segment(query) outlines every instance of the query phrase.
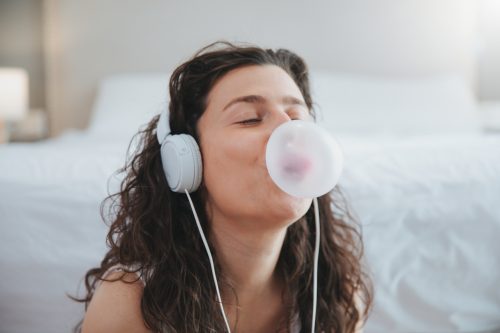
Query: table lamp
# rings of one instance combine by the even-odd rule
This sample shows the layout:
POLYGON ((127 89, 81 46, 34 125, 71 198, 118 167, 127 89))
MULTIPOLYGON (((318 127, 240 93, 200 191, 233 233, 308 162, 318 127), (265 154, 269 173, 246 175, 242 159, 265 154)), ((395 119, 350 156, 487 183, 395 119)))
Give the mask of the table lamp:
POLYGON ((6 67, 0 67, 0 142, 7 141, 9 134, 9 124, 22 119, 27 115, 29 107, 28 106, 28 76, 26 70, 20 68, 6 67))

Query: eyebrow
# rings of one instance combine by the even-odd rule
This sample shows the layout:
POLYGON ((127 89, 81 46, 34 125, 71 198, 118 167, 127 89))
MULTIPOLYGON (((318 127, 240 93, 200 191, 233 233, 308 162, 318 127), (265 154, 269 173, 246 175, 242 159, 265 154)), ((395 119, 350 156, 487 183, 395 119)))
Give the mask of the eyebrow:
MULTIPOLYGON (((223 111, 225 110, 234 104, 243 102, 246 103, 257 103, 261 104, 265 102, 266 100, 263 96, 259 95, 248 95, 244 96, 241 96, 234 99, 229 102, 223 109, 223 111)), ((304 101, 301 100, 293 96, 287 95, 282 98, 282 100, 283 104, 292 105, 299 105, 303 106, 307 108, 307 106, 304 101)))

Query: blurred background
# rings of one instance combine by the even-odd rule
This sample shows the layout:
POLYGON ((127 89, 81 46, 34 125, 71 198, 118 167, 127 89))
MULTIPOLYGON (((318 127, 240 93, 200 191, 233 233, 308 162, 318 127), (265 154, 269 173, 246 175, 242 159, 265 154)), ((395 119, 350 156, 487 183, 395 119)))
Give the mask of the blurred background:
POLYGON ((496 333, 500 332, 500 204, 500 0, 248 0, 0 0, 0 333, 69 332, 84 315, 83 305, 71 301, 66 294, 83 296, 82 278, 87 270, 98 265, 107 250, 105 240, 108 229, 99 215, 100 203, 110 193, 118 191, 123 174, 114 173, 124 165, 127 145, 137 129, 161 111, 168 102, 167 84, 170 72, 202 47, 219 39, 251 43, 270 48, 287 48, 301 55, 310 66, 313 100, 317 101, 319 120, 339 141, 345 154, 344 170, 339 185, 363 228, 366 259, 374 280, 375 306, 366 327, 366 333, 496 333))
POLYGON ((126 72, 168 72, 204 45, 219 39, 248 42, 267 47, 283 47, 292 49, 304 57, 312 70, 391 77, 409 77, 445 74, 456 74, 463 78, 472 90, 477 101, 491 105, 500 99, 500 2, 495 0, 413 0, 341 1, 337 0, 299 1, 259 1, 248 2, 224 0, 207 1, 137 0, 0 0, 0 68, 20 68, 27 74, 29 85, 29 111, 14 117, 16 121, 30 122, 31 128, 24 128, 24 137, 46 135, 55 136, 70 128, 85 129, 89 124, 99 83, 104 78, 114 74, 126 72))

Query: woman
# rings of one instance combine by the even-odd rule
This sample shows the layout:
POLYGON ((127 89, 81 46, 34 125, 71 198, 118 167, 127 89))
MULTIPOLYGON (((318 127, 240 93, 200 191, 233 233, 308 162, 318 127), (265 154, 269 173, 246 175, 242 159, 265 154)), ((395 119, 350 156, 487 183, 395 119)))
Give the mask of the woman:
MULTIPOLYGON (((172 134, 185 133, 191 135, 199 145, 203 167, 201 185, 191 195, 213 255, 224 312, 232 332, 308 332, 312 322, 312 261, 315 231, 311 199, 295 198, 281 191, 269 177, 265 164, 265 147, 271 133, 281 123, 296 119, 305 119, 314 115, 306 65, 302 59, 290 51, 282 49, 276 51, 219 42, 203 48, 194 57, 177 68, 170 78, 169 124, 172 134)), ((140 142, 128 163, 121 171, 126 173, 120 192, 110 197, 112 224, 107 238, 110 248, 99 267, 90 270, 86 275, 87 296, 81 301, 86 303, 86 314, 81 327, 82 332, 227 332, 226 324, 217 299, 217 289, 213 281, 209 260, 195 222, 186 194, 173 192, 169 187, 164 171, 157 134, 158 116, 140 133, 140 142)), ((345 207, 344 199, 337 188, 331 193, 318 198, 321 220, 321 245, 319 264, 316 328, 318 332, 355 333, 366 318, 372 301, 370 283, 361 266, 362 250, 361 237, 345 207)))

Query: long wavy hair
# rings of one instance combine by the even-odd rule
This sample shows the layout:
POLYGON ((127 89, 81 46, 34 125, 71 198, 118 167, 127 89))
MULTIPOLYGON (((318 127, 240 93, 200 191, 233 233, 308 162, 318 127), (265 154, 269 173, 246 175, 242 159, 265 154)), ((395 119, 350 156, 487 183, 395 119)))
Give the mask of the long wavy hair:
MULTIPOLYGON (((185 193, 173 193, 169 188, 162 167, 159 144, 156 137, 157 115, 132 140, 125 166, 117 172, 124 175, 120 190, 106 198, 101 205, 101 216, 111 224, 107 239, 109 249, 98 267, 90 269, 85 276, 86 295, 82 298, 73 298, 88 307, 99 282, 107 279, 103 276, 115 264, 137 268, 128 272, 138 273, 146 280, 140 305, 145 325, 154 332, 225 332, 226 328, 216 298, 216 291, 212 281, 210 266, 185 193)), ((363 245, 360 226, 338 185, 333 191, 318 198, 321 227, 321 244, 319 257, 318 294, 316 325, 318 332, 353 333, 357 322, 366 321, 372 302, 372 284, 363 263, 363 245)), ((310 111, 314 115, 306 63, 297 55, 286 49, 264 49, 250 45, 236 45, 222 40, 203 48, 174 71, 170 79, 169 119, 172 133, 188 133, 198 141, 196 126, 207 105, 207 96, 216 82, 228 72, 239 67, 254 65, 275 65, 286 71, 298 86, 310 111)), ((298 317, 303 333, 311 327, 312 312, 313 254, 315 235, 314 214, 312 204, 307 213, 288 228, 277 266, 285 284, 283 299, 287 300, 288 317, 277 331, 287 331, 291 320, 298 317)), ((210 226, 204 207, 206 192, 202 187, 191 195, 205 233, 210 235, 210 226)), ((230 285, 218 263, 216 250, 210 243, 220 284, 230 285)), ((81 322, 75 328, 75 332, 81 331, 81 322)))

